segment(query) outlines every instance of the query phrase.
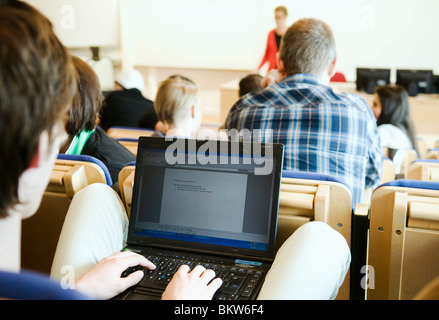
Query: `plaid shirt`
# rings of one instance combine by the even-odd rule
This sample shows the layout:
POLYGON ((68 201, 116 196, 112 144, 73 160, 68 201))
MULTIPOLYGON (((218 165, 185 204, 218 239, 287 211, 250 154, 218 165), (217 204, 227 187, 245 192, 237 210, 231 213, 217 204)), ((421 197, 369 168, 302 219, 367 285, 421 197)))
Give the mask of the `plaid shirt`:
POLYGON ((262 140, 268 142, 281 143, 285 146, 284 169, 322 173, 332 175, 342 179, 350 186, 354 203, 361 202, 365 187, 374 187, 379 183, 382 173, 382 151, 375 118, 367 102, 361 97, 351 94, 336 94, 330 87, 320 84, 317 77, 303 74, 295 74, 258 92, 245 95, 232 107, 226 120, 226 128, 229 129, 272 130, 272 142, 262 135, 262 140))

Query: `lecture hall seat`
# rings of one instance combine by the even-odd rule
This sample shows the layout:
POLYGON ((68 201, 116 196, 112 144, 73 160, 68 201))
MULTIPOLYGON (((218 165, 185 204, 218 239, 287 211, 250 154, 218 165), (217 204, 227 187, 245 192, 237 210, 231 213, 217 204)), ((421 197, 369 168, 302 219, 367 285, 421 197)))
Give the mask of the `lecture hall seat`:
POLYGON ((116 140, 122 145, 130 151, 133 155, 137 156, 138 142, 138 138, 118 138, 114 140, 116 140))
POLYGON ((414 161, 410 164, 408 168, 407 179, 415 180, 430 181, 434 181, 439 182, 439 159, 423 159, 414 161))
POLYGON ((129 127, 113 126, 115 127, 111 127, 106 131, 107 135, 114 139, 127 138, 137 139, 141 136, 151 136, 156 131, 149 129, 137 128, 129 127))
POLYGON ((377 188, 373 195, 370 211, 369 246, 367 261, 369 267, 366 294, 368 300, 400 300, 413 299, 419 291, 439 275, 439 255, 435 254, 439 251, 439 182, 408 180, 402 179, 386 183, 377 188))
POLYGON ((428 159, 439 159, 439 148, 432 148, 434 149, 429 149, 427 153, 425 158, 428 159))
POLYGON ((118 175, 120 191, 121 199, 125 207, 128 218, 130 215, 132 197, 134 178, 136 161, 128 164, 123 168, 121 170, 118 175))
POLYGON ((49 274, 62 226, 71 201, 77 192, 87 186, 93 183, 103 183, 111 186, 112 182, 110 174, 104 164, 99 160, 90 156, 82 155, 71 155, 59 154, 51 173, 50 180, 44 194, 38 211, 32 216, 22 221, 22 237, 21 254, 22 268, 49 274))
MULTIPOLYGON (((282 172, 277 235, 276 247, 279 248, 285 240, 292 235, 297 228, 306 223, 312 221, 319 221, 324 222, 343 235, 352 251, 352 243, 351 232, 353 207, 351 191, 345 182, 338 178, 329 175, 316 173, 284 170, 282 172)), ((349 300, 351 293, 350 285, 351 277, 351 271, 349 271, 336 299, 349 300)))

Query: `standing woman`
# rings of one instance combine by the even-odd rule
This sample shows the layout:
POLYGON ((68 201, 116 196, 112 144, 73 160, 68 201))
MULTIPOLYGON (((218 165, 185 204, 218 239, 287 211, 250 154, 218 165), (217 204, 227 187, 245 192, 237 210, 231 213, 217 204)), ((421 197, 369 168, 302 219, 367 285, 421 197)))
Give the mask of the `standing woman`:
POLYGON ((259 70, 264 66, 266 62, 269 62, 269 66, 268 71, 273 69, 277 69, 277 64, 276 55, 279 50, 280 44, 281 39, 287 29, 286 21, 288 14, 287 8, 284 6, 279 6, 275 8, 275 14, 276 28, 270 31, 268 35, 266 50, 258 69, 259 70))

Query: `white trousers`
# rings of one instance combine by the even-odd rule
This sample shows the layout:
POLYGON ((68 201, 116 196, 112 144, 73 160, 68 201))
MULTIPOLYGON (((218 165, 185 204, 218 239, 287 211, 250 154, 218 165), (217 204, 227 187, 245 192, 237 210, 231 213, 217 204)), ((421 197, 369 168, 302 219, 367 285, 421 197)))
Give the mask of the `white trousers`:
MULTIPOLYGON (((335 298, 349 268, 351 257, 349 248, 343 236, 322 222, 310 222, 299 228, 279 249, 259 295, 258 299, 331 299, 335 298)), ((51 271, 51 276, 60 279, 65 275, 63 266, 69 266, 68 270, 74 269, 76 279, 87 271, 94 265, 107 256, 122 249, 125 244, 127 234, 128 222, 125 209, 118 195, 109 187, 103 184, 92 184, 76 194, 69 208, 59 240, 51 271)))

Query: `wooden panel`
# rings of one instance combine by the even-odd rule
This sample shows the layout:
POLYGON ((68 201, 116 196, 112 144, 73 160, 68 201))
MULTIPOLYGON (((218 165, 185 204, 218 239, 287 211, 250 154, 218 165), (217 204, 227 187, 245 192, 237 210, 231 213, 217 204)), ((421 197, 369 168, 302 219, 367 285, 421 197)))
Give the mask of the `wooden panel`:
POLYGON ((404 254, 402 273, 400 299, 412 299, 422 288, 439 275, 439 255, 435 253, 439 252, 439 231, 432 231, 407 228, 405 237, 404 254))

